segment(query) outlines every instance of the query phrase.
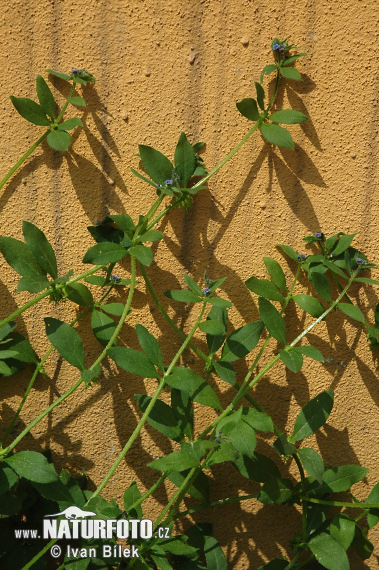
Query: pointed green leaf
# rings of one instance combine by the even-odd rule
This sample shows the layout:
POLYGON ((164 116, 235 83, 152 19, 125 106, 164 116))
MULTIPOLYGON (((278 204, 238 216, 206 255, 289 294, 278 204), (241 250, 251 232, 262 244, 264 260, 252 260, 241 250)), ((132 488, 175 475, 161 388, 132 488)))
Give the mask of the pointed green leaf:
POLYGON ((181 435, 186 435, 189 440, 193 441, 193 434, 194 412, 192 401, 188 393, 172 388, 171 391, 171 408, 180 431, 181 435))
POLYGON ((55 150, 63 152, 67 151, 71 142, 71 136, 66 131, 58 130, 51 130, 47 136, 47 141, 50 147, 55 150))
POLYGON ((220 378, 233 386, 236 384, 236 373, 232 365, 228 362, 223 362, 219 361, 219 362, 214 361, 213 364, 215 371, 220 378))
POLYGON ((367 531, 362 530, 357 523, 355 526, 355 535, 351 546, 357 553, 359 557, 363 560, 368 559, 371 555, 374 549, 374 545, 371 542, 367 537, 367 531))
POLYGON ((349 490, 352 485, 362 480, 368 473, 369 469, 358 465, 343 465, 338 467, 327 469, 324 473, 322 479, 326 485, 328 490, 332 490, 334 492, 343 492, 349 490))
POLYGON ((332 250, 335 256, 337 256, 344 252, 350 245, 357 233, 356 233, 348 235, 344 234, 339 237, 336 247, 332 250))
POLYGON ((39 101, 41 107, 46 114, 54 121, 55 119, 55 103, 53 95, 48 85, 44 79, 41 75, 37 75, 36 80, 36 84, 37 94, 39 101))
POLYGON ((261 110, 264 110, 264 99, 265 93, 263 88, 261 84, 257 82, 255 82, 256 91, 257 95, 257 101, 259 106, 261 110))
POLYGON ((259 279, 253 276, 246 280, 245 283, 249 290, 267 299, 278 301, 284 301, 284 297, 279 291, 276 285, 272 282, 266 279, 259 279))
POLYGON ((297 450, 304 468, 310 477, 314 477, 320 484, 322 481, 322 476, 324 472, 324 466, 323 461, 319 454, 315 450, 311 448, 302 448, 297 450))
POLYGON ((258 109, 256 100, 252 98, 246 98, 236 103, 236 105, 238 110, 242 115, 250 120, 254 121, 258 121, 260 117, 260 114, 258 109))
POLYGON ((164 371, 163 359, 161 349, 158 342, 155 338, 145 327, 140 324, 136 324, 136 328, 138 340, 141 347, 144 352, 153 364, 158 367, 162 371, 164 371))
POLYGON ((17 327, 15 326, 17 326, 15 321, 11 321, 0 327, 0 340, 2 340, 12 331, 17 327))
POLYGON ((356 306, 350 303, 338 303, 337 306, 341 311, 351 318, 358 321, 363 323, 365 322, 365 318, 361 310, 356 306))
POLYGON ((277 66, 273 64, 269 64, 271 65, 266 65, 263 69, 261 73, 260 80, 261 85, 263 82, 264 75, 268 75, 272 73, 273 71, 277 70, 277 66))
POLYGON ((47 286, 49 282, 44 271, 35 259, 28 246, 22 241, 9 237, 0 237, 0 250, 9 265, 22 276, 41 283, 45 284, 40 290, 47 286))
POLYGON ((276 248, 277 247, 281 248, 286 255, 292 259, 296 261, 298 261, 298 259, 299 253, 293 249, 289 246, 281 244, 276 244, 276 248))
POLYGON ((223 343, 225 339, 228 322, 228 314, 225 308, 213 307, 208 314, 207 320, 216 320, 222 324, 223 328, 223 333, 219 335, 215 335, 207 334, 207 342, 209 354, 213 354, 216 353, 223 343))
POLYGON ((290 480, 277 477, 272 477, 265 482, 258 495, 257 499, 264 504, 281 504, 288 501, 292 499, 293 493, 293 486, 290 480))
POLYGON ((48 463, 47 459, 40 453, 33 451, 22 451, 4 460, 19 476, 37 483, 48 483, 58 481, 58 476, 53 465, 48 463))
POLYGON ((348 559, 344 549, 331 535, 325 533, 321 533, 310 540, 309 547, 318 562, 325 568, 329 570, 349 570, 350 567, 348 559))
POLYGON ((33 256, 42 269, 44 273, 49 273, 53 279, 58 277, 57 263, 54 251, 51 245, 42 231, 37 226, 24 220, 22 228, 25 241, 33 256))
POLYGON ((272 114, 268 117, 272 122, 283 124, 295 124, 302 123, 308 120, 308 117, 302 113, 291 109, 285 110, 280 110, 272 114))
POLYGON ((69 119, 58 124, 58 130, 61 130, 66 131, 71 130, 79 126, 84 126, 82 122, 79 118, 75 117, 74 117, 69 119))
POLYGON ((83 263, 90 263, 96 265, 104 265, 110 263, 114 263, 124 258, 127 254, 127 250, 120 245, 112 242, 102 242, 96 244, 88 249, 83 259, 83 263))
MULTIPOLYGON (((370 509, 369 513, 367 516, 367 522, 370 529, 374 527, 379 521, 379 508, 375 509, 370 509)), ((365 502, 370 503, 379 503, 379 481, 373 488, 367 498, 365 502)))
POLYGON ((280 357, 281 359, 288 369, 295 373, 300 370, 303 364, 303 359, 301 353, 300 353, 294 349, 290 351, 282 350, 280 352, 280 357))
POLYGON ((138 240, 142 242, 145 241, 156 242, 161 240, 164 238, 164 234, 162 232, 155 230, 149 230, 141 235, 138 240))
POLYGON ((133 374, 146 378, 157 378, 157 373, 154 366, 145 354, 132 348, 120 347, 112 347, 107 350, 108 356, 114 360, 119 367, 133 374))
POLYGON ((228 308, 233 306, 233 304, 229 301, 226 300, 219 297, 207 297, 207 302, 211 304, 216 307, 223 308, 228 308))
POLYGON ((256 430, 267 432, 274 432, 274 427, 273 422, 270 416, 263 412, 260 412, 253 408, 243 407, 242 417, 243 421, 247 423, 256 430))
POLYGON ((355 522, 348 517, 347 515, 343 514, 339 514, 334 517, 330 524, 329 529, 331 535, 342 547, 346 551, 352 543, 354 537, 355 531, 355 522))
POLYGON ((293 295, 293 299, 297 305, 312 316, 317 318, 321 316, 325 310, 322 304, 318 300, 313 297, 309 295, 303 294, 293 295))
POLYGON ((300 81, 302 81, 302 77, 300 73, 297 69, 289 67, 284 68, 282 67, 279 71, 279 72, 284 78, 289 79, 300 81))
POLYGON ((154 255, 152 249, 146 246, 140 245, 136 245, 129 248, 129 254, 134 255, 143 265, 148 266, 151 264, 154 255))
POLYGON ((174 300, 184 302, 197 303, 203 301, 191 291, 187 290, 171 290, 169 291, 165 291, 164 294, 167 297, 174 300))
POLYGON ((283 62, 283 66, 285 66, 289 65, 293 62, 297 60, 299 58, 308 55, 307 52, 302 52, 302 53, 294 55, 294 56, 289 57, 283 62))
POLYGON ((310 346, 304 346, 300 347, 297 347, 297 350, 302 354, 315 360, 320 362, 324 362, 324 358, 322 354, 319 350, 314 347, 310 346))
POLYGON ((286 329, 284 320, 277 309, 267 300, 260 296, 258 302, 259 306, 259 310, 261 318, 269 333, 271 335, 277 340, 285 345, 286 341, 285 335, 286 333, 286 329))
POLYGON ((125 490, 123 498, 123 505, 125 510, 126 510, 129 517, 137 518, 141 519, 143 514, 141 505, 139 505, 135 508, 129 513, 130 507, 137 501, 141 498, 141 494, 138 488, 136 481, 133 481, 127 489, 125 490))
POLYGON ((214 320, 207 320, 204 322, 200 323, 199 328, 202 331, 213 336, 219 336, 224 334, 225 329, 222 323, 218 321, 214 320))
POLYGON ((82 371, 85 370, 85 361, 83 345, 79 334, 69 325, 57 319, 49 317, 47 317, 43 320, 45 321, 46 333, 51 343, 65 360, 82 371))
POLYGON ((137 177, 141 179, 155 188, 157 188, 157 184, 152 181, 148 178, 140 174, 139 172, 132 168, 130 168, 131 172, 137 177))
POLYGON ((227 570, 228 564, 224 553, 219 543, 216 539, 211 536, 206 536, 204 544, 204 552, 207 566, 207 570, 227 570))
POLYGON ((176 452, 171 452, 168 456, 157 459, 148 464, 149 467, 165 472, 176 471, 183 471, 183 470, 198 466, 199 462, 193 455, 189 455, 180 451, 176 452))
POLYGON ((263 260, 267 270, 272 280, 278 288, 284 291, 287 291, 286 280, 285 275, 281 266, 277 261, 273 259, 268 257, 264 257, 263 260))
POLYGON ((54 71, 50 69, 46 69, 46 72, 61 79, 72 81, 72 77, 70 75, 63 73, 54 71))
POLYGON ((195 295, 203 296, 203 292, 202 290, 192 278, 188 275, 184 275, 184 279, 187 285, 195 295))
POLYGON ((76 106, 86 106, 86 104, 84 98, 80 96, 73 96, 68 98, 68 102, 76 106))
POLYGON ((153 181, 159 184, 164 184, 166 180, 171 179, 173 174, 173 166, 168 158, 162 154, 162 153, 151 147, 146 145, 139 145, 139 154, 145 171, 153 181))
MULTIPOLYGON (((147 420, 152 427, 161 433, 162 433, 171 439, 176 440, 180 439, 182 431, 180 426, 180 422, 169 405, 158 399, 155 403, 151 411, 147 420)), ((152 398, 146 395, 134 394, 141 412, 144 413, 150 403, 152 398)))
POLYGON ((21 278, 18 283, 17 288, 17 292, 24 291, 28 291, 32 293, 37 293, 47 288, 49 284, 47 277, 44 275, 37 276, 33 277, 26 276, 21 278))
POLYGON ((247 324, 233 332, 226 341, 222 351, 221 361, 226 362, 232 362, 243 357, 253 350, 259 341, 260 336, 263 329, 263 325, 262 321, 255 321, 247 324))
POLYGON ((326 422, 332 409, 334 400, 334 392, 330 390, 328 391, 324 391, 308 402, 299 414, 295 422, 294 429, 289 441, 293 443, 310 436, 326 422))
POLYGON ((315 288, 319 296, 324 300, 330 303, 332 302, 331 285, 329 279, 323 274, 313 270, 312 274, 312 281, 315 288))
MULTIPOLYGON (((186 493, 192 497, 196 498, 196 499, 207 503, 209 500, 209 483, 207 477, 201 470, 197 476, 190 485, 186 487, 186 493)), ((185 477, 187 476, 189 471, 185 470, 187 471, 181 472, 171 472, 168 476, 169 480, 174 483, 178 487, 180 487, 184 481, 185 477)), ((183 450, 185 453, 186 451, 184 448, 183 450)))
POLYGON ((193 147, 189 142, 184 132, 181 132, 178 143, 176 147, 174 158, 175 170, 179 177, 179 180, 182 187, 186 187, 195 169, 195 153, 193 147))
POLYGON ((212 407, 218 410, 222 410, 220 402, 214 391, 208 383, 199 375, 195 372, 189 369, 180 367, 174 367, 172 373, 166 377, 166 382, 169 386, 188 393, 193 401, 212 407))
POLYGON ((125 306, 123 303, 106 303, 108 304, 104 304, 99 307, 100 308, 105 312, 111 315, 121 317, 123 313, 125 306))
POLYGON ((278 146, 287 148, 294 149, 294 143, 291 135, 289 131, 283 128, 278 125, 270 123, 263 123, 260 127, 262 134, 266 140, 270 143, 278 146))
POLYGON ((18 98, 13 96, 9 96, 14 106, 20 115, 27 120, 32 123, 41 126, 50 126, 51 122, 50 122, 41 106, 34 101, 28 98, 18 98))
POLYGON ((84 284, 80 283, 74 283, 66 286, 67 293, 67 298, 81 306, 88 306, 93 305, 94 301, 91 291, 84 284))
POLYGON ((116 327, 114 320, 110 317, 101 311, 94 309, 91 316, 91 324, 93 332, 98 341, 104 346, 107 346, 109 342, 115 331, 116 327))

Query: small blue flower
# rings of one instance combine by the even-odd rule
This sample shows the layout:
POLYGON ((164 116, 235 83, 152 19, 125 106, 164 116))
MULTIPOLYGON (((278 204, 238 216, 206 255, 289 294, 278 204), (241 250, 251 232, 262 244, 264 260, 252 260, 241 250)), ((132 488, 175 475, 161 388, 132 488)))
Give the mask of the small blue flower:
POLYGON ((116 275, 112 275, 113 282, 114 281, 117 283, 121 281, 121 278, 116 275))
POLYGON ((206 287, 203 291, 204 294, 206 295, 210 293, 210 288, 206 287))
POLYGON ((81 70, 77 68, 73 68, 75 69, 72 69, 72 73, 75 74, 81 73, 80 72, 81 70))
POLYGON ((365 261, 363 260, 359 257, 357 258, 356 259, 357 264, 362 265, 366 264, 365 263, 365 261))
POLYGON ((165 183, 167 185, 172 185, 173 184, 173 180, 166 180, 165 183))
POLYGON ((280 48, 280 44, 274 44, 272 47, 273 50, 275 51, 279 49, 280 48))
POLYGON ((217 437, 216 436, 215 441, 218 443, 220 443, 220 439, 217 437))
POLYGON ((220 428, 219 433, 220 434, 222 434, 222 430, 220 428))
POLYGON ((316 231, 315 236, 317 239, 321 239, 322 237, 322 233, 318 232, 317 233, 316 231))
POLYGON ((178 178, 178 174, 175 172, 173 175, 174 178, 178 178))
POLYGON ((301 254, 297 256, 297 258, 300 262, 301 261, 305 260, 307 256, 305 254, 301 254))

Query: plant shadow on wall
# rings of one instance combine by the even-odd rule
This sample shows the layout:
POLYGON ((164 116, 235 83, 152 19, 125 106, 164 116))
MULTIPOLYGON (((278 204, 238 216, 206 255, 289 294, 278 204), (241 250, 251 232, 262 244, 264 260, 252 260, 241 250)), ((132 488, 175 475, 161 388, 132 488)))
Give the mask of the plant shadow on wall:
MULTIPOLYGON (((173 161, 149 145, 139 145, 140 171, 131 169, 157 196, 149 211, 134 221, 127 213, 109 215, 88 229, 95 242, 84 254, 85 271, 74 277, 72 270, 62 276, 54 251, 42 230, 26 220, 22 223, 23 240, 0 236, 0 250, 7 263, 21 276, 16 290, 32 293, 31 299, 0 321, 0 372, 5 383, 25 367, 32 374, 22 399, 2 439, 0 454, 0 513, 1 564, 4 569, 44 567, 46 563, 76 570, 99 567, 171 570, 175 569, 220 570, 239 565, 243 552, 254 567, 280 570, 320 567, 335 570, 362 568, 374 550, 368 533, 379 521, 379 484, 365 491, 366 499, 358 501, 349 489, 366 478, 368 469, 357 464, 348 432, 327 428, 326 421, 339 405, 332 390, 308 391, 305 360, 312 359, 320 368, 331 356, 329 344, 323 345, 317 329, 334 318, 343 330, 347 319, 356 321, 374 349, 379 346, 379 303, 374 310, 374 323, 369 322, 355 301, 356 286, 378 286, 369 272, 379 268, 352 244, 354 236, 342 232, 326 237, 318 227, 304 239, 307 254, 283 243, 276 246, 289 263, 291 271, 272 257, 263 257, 267 278, 249 277, 246 282, 208 254, 205 219, 198 238, 188 213, 185 225, 172 218, 177 239, 186 243, 182 254, 172 239, 167 246, 175 258, 189 257, 189 235, 193 236, 191 247, 202 249, 203 254, 186 265, 197 276, 202 265, 211 266, 201 281, 184 274, 185 288, 180 287, 179 279, 160 267, 156 244, 163 240, 164 218, 179 206, 189 209, 195 200, 197 215, 209 198, 196 196, 257 130, 270 143, 288 150, 295 147, 290 131, 280 125, 303 124, 308 118, 297 109, 273 109, 282 81, 299 81, 302 77, 293 65, 303 53, 290 54, 296 47, 275 39, 271 45, 276 63, 265 66, 255 88, 256 98, 246 98, 236 104, 240 113, 255 125, 220 163, 209 171, 200 153, 204 143, 189 141, 182 131, 175 148, 173 161), (61 432, 76 418, 88 419, 109 391, 114 400, 114 418, 122 450, 96 487, 85 477, 75 477, 79 465, 73 455, 82 450, 82 441, 61 432), (20 315, 48 297, 53 303, 42 330, 51 345, 45 354, 37 356, 27 338, 17 331, 20 315), (60 358, 50 384, 55 399, 28 424, 22 423, 25 402, 35 398, 34 382, 44 371, 53 352, 60 358), (124 491, 122 503, 101 496, 121 464, 131 467, 139 478, 124 491), (145 304, 147 294, 160 332, 156 338, 130 311, 145 304), (226 289, 246 323, 234 330, 227 311, 234 305, 218 293, 228 275, 226 289), (69 324, 57 318, 54 305, 65 302, 80 307, 69 324), (86 511, 90 523, 55 518, 73 507, 86 511), (19 543, 31 528, 41 535, 42 518, 47 514, 45 539, 19 543), (64 446, 64 457, 40 452, 41 441, 64 446), (58 381, 68 368, 74 377, 67 391, 59 394, 58 381), (330 457, 334 434, 345 449, 340 462, 330 457), (153 522, 149 520, 149 499, 154 496, 163 507, 153 522), (32 430, 48 417, 49 434, 39 439, 32 430), (275 73, 275 84, 268 97, 263 86, 270 73, 275 73), (299 406, 295 421, 288 420, 291 397, 299 406), (84 561, 78 558, 78 549, 91 546, 94 550, 84 561), (228 521, 228 537, 224 533, 217 511, 228 521), (323 458, 310 444, 313 434, 323 452, 323 458), (121 538, 129 554, 117 554, 121 538), (79 388, 87 389, 78 406, 79 388), (84 344, 89 328, 93 338, 84 344), (87 530, 102 527, 100 535, 87 530), (235 550, 233 531, 240 551, 235 550)), ((55 117, 55 103, 49 87, 42 78, 37 80, 38 104, 28 99, 12 99, 17 111, 29 121, 49 127, 43 138, 56 150, 65 152, 71 140, 68 130, 82 124, 77 118, 62 122, 63 112, 55 117)), ((95 82, 87 71, 75 69, 70 75, 49 71, 59 78, 73 83, 66 103, 83 104, 83 99, 74 94, 76 84, 95 82)), ((268 152, 263 149, 239 193, 239 199, 247 193, 268 152)), ((339 352, 347 337, 337 336, 334 324, 328 330, 333 350, 339 352)), ((209 249, 219 242, 234 214, 232 210, 221 222, 219 231, 209 249)), ((3 187, 15 172, 13 167, 3 181, 3 187)), ((81 457, 78 462, 91 466, 91 460, 81 457)), ((314 215, 303 222, 318 222, 314 215)))

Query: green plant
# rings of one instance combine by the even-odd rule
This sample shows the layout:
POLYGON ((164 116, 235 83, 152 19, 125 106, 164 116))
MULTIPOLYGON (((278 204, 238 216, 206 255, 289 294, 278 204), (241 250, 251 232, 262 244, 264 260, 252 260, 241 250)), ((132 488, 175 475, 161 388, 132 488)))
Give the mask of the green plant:
MULTIPOLYGON (((348 549, 353 547, 364 560, 374 550, 366 532, 379 522, 379 483, 371 490, 365 502, 339 499, 338 493, 349 492, 354 484, 364 479, 368 469, 358 465, 324 466, 322 457, 313 449, 301 444, 325 424, 334 406, 334 393, 330 389, 315 396, 301 409, 293 426, 283 433, 255 397, 253 390, 280 360, 293 373, 300 372, 304 356, 323 363, 324 357, 316 347, 304 343, 308 334, 337 311, 365 328, 372 349, 379 343, 379 304, 376 309, 373 327, 353 300, 354 287, 362 283, 378 285, 366 272, 378 267, 351 245, 354 237, 341 232, 327 238, 320 230, 304 239, 311 252, 305 255, 282 243, 277 246, 288 258, 295 275, 289 284, 279 261, 268 256, 263 259, 269 279, 249 278, 245 285, 257 298, 260 318, 228 333, 228 310, 233 304, 216 293, 226 278, 210 279, 205 273, 202 284, 185 275, 186 289, 164 291, 164 295, 173 302, 190 304, 197 318, 187 335, 170 318, 147 273, 154 256, 150 244, 165 238, 155 226, 176 206, 190 207, 194 197, 258 129, 268 142, 293 149, 294 144, 290 132, 279 124, 303 123, 308 117, 293 109, 273 110, 281 79, 300 80, 301 76, 291 64, 304 54, 289 55, 295 46, 275 39, 271 45, 277 61, 263 69, 260 83, 255 83, 256 97, 244 99, 236 105, 242 115, 255 123, 245 136, 219 164, 208 172, 200 153, 204 143, 193 143, 181 132, 172 161, 151 146, 139 145, 139 156, 144 174, 132 169, 134 174, 155 189, 157 197, 148 212, 135 221, 127 214, 107 216, 102 222, 88 228, 95 242, 82 259, 91 268, 74 277, 72 272, 60 277, 55 254, 43 231, 28 221, 23 222, 24 242, 10 237, 0 237, 0 250, 10 266, 22 276, 17 288, 37 295, 0 322, 0 341, 5 345, 0 354, 0 374, 10 378, 27 364, 35 368, 20 405, 2 439, 0 471, 0 526, 7 541, 2 554, 3 568, 41 566, 48 550, 54 558, 63 553, 58 540, 70 539, 61 568, 82 568, 111 566, 141 569, 226 569, 227 560, 209 524, 194 524, 181 534, 174 533, 176 519, 219 505, 254 499, 266 505, 296 505, 301 515, 301 526, 291 545, 291 560, 276 559, 261 567, 272 569, 304 568, 316 561, 322 568, 349 569, 348 549), (49 457, 31 450, 15 451, 26 435, 55 408, 81 387, 88 389, 99 380, 102 361, 110 357, 126 373, 149 379, 155 388, 153 396, 135 395, 141 417, 122 451, 94 492, 86 489, 86 477, 76 480, 64 469, 58 474, 49 457), (107 501, 100 495, 147 423, 173 443, 174 451, 147 464, 158 473, 155 482, 143 495, 135 481, 126 489, 122 508, 113 500, 107 501), (10 436, 38 375, 54 349, 78 371, 75 383, 9 442, 10 436), (156 338, 141 323, 134 326, 141 351, 123 345, 120 334, 133 305, 138 270, 159 311, 183 342, 170 362, 156 338), (15 331, 17 317, 47 296, 53 303, 72 302, 81 307, 78 315, 70 325, 48 315, 45 319, 45 332, 52 347, 39 359, 27 339, 15 331), (209 471, 227 461, 240 475, 261 485, 259 492, 209 502, 209 471), (20 550, 19 541, 31 529, 40 528, 42 517, 71 512, 73 505, 87 512, 88 521, 49 520, 45 526, 43 547, 37 539, 20 550), (177 488, 154 523, 145 517, 144 503, 168 478, 177 488), (89 316, 94 335, 102 347, 92 364, 86 361, 84 344, 74 325, 89 316), (194 403, 213 408, 218 416, 200 434, 194 431, 194 403), (287 323, 286 310, 292 304, 312 318, 300 334, 294 334, 287 323), (276 436, 273 445, 279 462, 256 450, 258 432, 276 436), (182 365, 181 358, 187 348, 204 362, 204 375, 182 365), (235 393, 224 407, 213 387, 215 379, 230 384, 235 393), (243 379, 237 378, 234 363, 254 352, 254 359, 243 379), (271 98, 265 103, 264 77, 276 72, 271 98), (116 264, 128 262, 129 278, 120 278, 114 273, 116 264), (178 512, 186 494, 198 501, 198 506, 178 512), (286 477, 288 461, 295 462, 299 479, 286 477), (198 334, 205 335, 207 353, 199 348, 198 334), (273 344, 279 351, 270 359, 265 358, 273 344), (89 531, 100 518, 102 532, 89 531), (89 539, 74 532, 86 527, 89 539), (109 303, 109 296, 116 291, 120 299, 109 303), (160 395, 170 396, 170 406, 160 395), (299 281, 306 278, 306 292, 299 281), (364 517, 367 525, 357 524, 364 517), (116 538, 127 541, 122 546, 116 538)), ((62 135, 65 123, 59 123, 65 109, 54 119, 53 104, 45 83, 38 80, 44 95, 38 94, 41 107, 53 119, 45 136, 55 149, 64 138, 66 149, 70 141, 62 135)), ((13 100, 22 116, 35 106, 13 100)), ((77 81, 94 81, 73 70, 73 89, 77 81)))

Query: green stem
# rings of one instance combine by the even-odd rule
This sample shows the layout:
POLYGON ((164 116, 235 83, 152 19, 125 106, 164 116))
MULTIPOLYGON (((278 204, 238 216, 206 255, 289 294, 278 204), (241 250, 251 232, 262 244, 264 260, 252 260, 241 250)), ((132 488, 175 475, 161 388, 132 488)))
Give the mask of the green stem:
POLYGON ((153 527, 154 531, 158 527, 160 523, 168 511, 172 508, 171 515, 164 521, 168 524, 172 520, 173 516, 185 493, 187 488, 191 483, 195 475, 197 474, 199 467, 192 467, 184 480, 173 496, 161 512, 153 527))
POLYGON ((58 116, 54 122, 57 126, 59 124, 68 106, 69 102, 69 98, 71 98, 74 93, 76 86, 76 81, 74 80, 68 96, 65 103, 62 108, 58 116))
POLYGON ((246 495, 224 499, 221 499, 210 503, 206 503, 194 508, 183 511, 172 517, 174 519, 180 518, 198 512, 202 510, 219 506, 222 506, 226 504, 238 502, 251 499, 255 499, 259 496, 256 494, 249 494, 251 495, 246 495))
POLYGON ((51 286, 47 289, 26 303, 0 322, 0 327, 1 327, 21 314, 44 298, 48 296, 55 291, 63 289, 66 286, 76 282, 87 277, 91 275, 100 269, 104 268, 104 265, 98 265, 83 273, 69 280, 68 282, 55 284, 54 288, 51 286))
POLYGON ((309 497, 299 493, 298 497, 302 499, 303 501, 331 506, 343 507, 361 509, 379 509, 379 503, 355 503, 339 501, 331 501, 309 497))
MULTIPOLYGON (((293 457, 296 463, 300 474, 302 494, 305 495, 306 491, 306 479, 303 467, 297 453, 293 453, 293 457)), ((306 509, 304 503, 302 503, 302 539, 305 540, 306 538, 306 526, 307 522, 306 509)))
POLYGON ((115 472, 139 434, 147 420, 152 409, 165 386, 167 377, 171 373, 173 368, 190 341, 190 340, 196 331, 204 314, 206 306, 206 302, 204 301, 201 312, 194 326, 177 352, 169 366, 160 380, 158 387, 154 395, 151 399, 146 409, 137 425, 123 449, 102 482, 91 496, 89 500, 100 494, 115 472))
POLYGON ((2 188, 23 163, 34 151, 43 141, 47 136, 50 131, 50 129, 44 133, 28 150, 18 161, 9 171, 0 183, 0 189, 2 188))
POLYGON ((42 550, 37 553, 21 570, 27 570, 32 567, 35 562, 36 562, 57 542, 57 539, 52 539, 48 544, 44 546, 42 550))

